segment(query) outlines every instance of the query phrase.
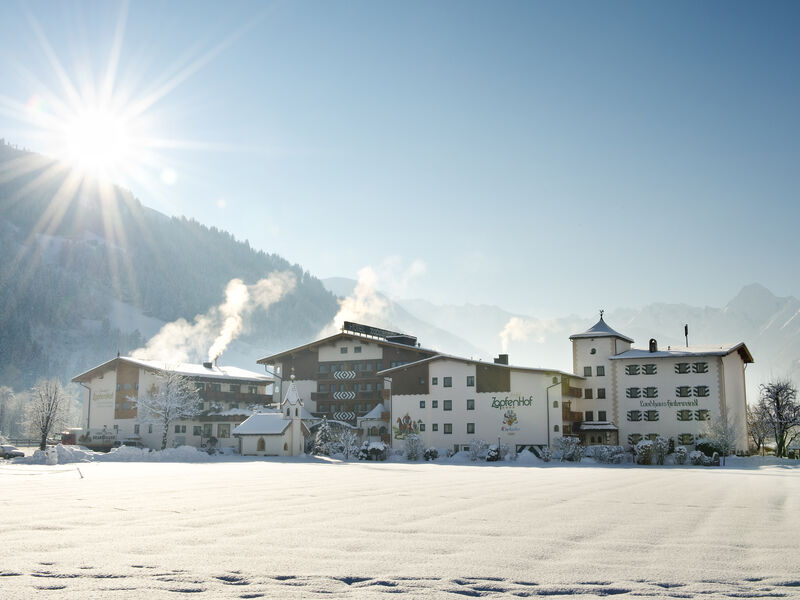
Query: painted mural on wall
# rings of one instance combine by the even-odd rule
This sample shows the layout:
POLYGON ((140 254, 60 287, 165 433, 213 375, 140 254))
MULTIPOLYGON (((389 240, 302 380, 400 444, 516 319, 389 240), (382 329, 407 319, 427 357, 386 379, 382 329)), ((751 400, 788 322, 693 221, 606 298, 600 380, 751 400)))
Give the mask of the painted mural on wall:
POLYGON ((499 397, 493 396, 491 406, 503 412, 501 421, 500 430, 503 434, 509 435, 513 435, 521 429, 519 422, 519 417, 514 407, 530 407, 534 405, 534 399, 533 395, 520 395, 518 396, 509 396, 499 397))
POLYGON ((397 426, 393 428, 394 434, 394 438, 398 440, 403 440, 409 435, 414 434, 418 434, 419 432, 418 424, 412 420, 408 413, 402 418, 397 418, 397 426))

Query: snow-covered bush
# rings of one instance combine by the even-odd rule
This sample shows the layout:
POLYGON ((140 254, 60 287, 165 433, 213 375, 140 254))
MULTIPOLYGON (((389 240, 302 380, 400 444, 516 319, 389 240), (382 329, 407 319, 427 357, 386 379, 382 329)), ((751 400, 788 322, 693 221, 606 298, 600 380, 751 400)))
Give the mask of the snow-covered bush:
POLYGON ((369 441, 364 441, 359 450, 358 457, 357 455, 358 460, 369 460, 369 441))
POLYGON ((387 446, 382 442, 372 442, 364 441, 359 451, 358 456, 358 460, 386 460, 387 446))
POLYGON ((653 443, 653 457, 655 460, 656 464, 662 465, 664 464, 664 460, 669 451, 669 440, 665 437, 658 435, 653 443))
POLYGON ((539 452, 541 460, 545 462, 550 462, 552 458, 552 449, 548 446, 544 446, 539 452))
POLYGON ((346 460, 358 456, 360 449, 359 437, 352 429, 345 429, 338 435, 337 448, 346 460))
POLYGON ((698 450, 694 450, 688 454, 688 458, 691 465, 705 465, 710 459, 702 452, 698 450))
POLYGON ((652 460, 654 453, 654 448, 653 450, 654 441, 645 439, 639 441, 634 447, 635 463, 643 465, 648 465, 652 464, 652 460))
POLYGON ((423 457, 424 447, 423 443, 418 434, 410 434, 405 439, 404 446, 405 456, 407 460, 412 461, 420 460, 423 457))
POLYGON ((687 449, 683 446, 679 446, 675 448, 674 455, 674 460, 677 465, 684 465, 687 460, 687 454, 688 456, 687 449))
POLYGON ((438 449, 434 447, 431 447, 425 450, 424 457, 425 461, 431 461, 436 460, 439 456, 438 449))
POLYGON ((468 453, 469 459, 474 462, 486 457, 488 445, 485 441, 478 439, 473 439, 470 443, 468 453))
POLYGON ((627 454, 622 446, 611 446, 604 445, 600 446, 591 446, 591 455, 597 462, 607 464, 619 464, 626 461, 627 454))
POLYGON ((495 462, 501 460, 501 455, 500 448, 496 445, 493 444, 488 447, 486 458, 486 462, 495 462))
POLYGON ((561 461, 579 462, 584 457, 585 448, 581 445, 579 437, 562 437, 558 439, 558 448, 561 461))

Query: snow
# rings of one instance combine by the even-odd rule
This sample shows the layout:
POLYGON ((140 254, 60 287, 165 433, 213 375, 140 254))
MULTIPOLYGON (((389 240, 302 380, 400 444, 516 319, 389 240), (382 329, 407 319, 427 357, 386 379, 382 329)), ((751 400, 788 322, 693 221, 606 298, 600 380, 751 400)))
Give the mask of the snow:
POLYGON ((174 372, 189 377, 199 377, 226 380, 232 380, 259 381, 271 384, 273 378, 267 375, 232 366, 223 366, 213 365, 209 368, 197 363, 181 363, 173 364, 160 361, 123 356, 108 361, 74 377, 71 381, 77 381, 82 379, 88 374, 117 360, 127 362, 150 370, 174 372))
MULTIPOLYGON (((88 462, 69 465, 0 464, 0 509, 7 517, 0 521, 0 537, 6 550, 0 565, 0 596, 5 600, 29 598, 181 598, 183 593, 205 598, 385 598, 392 592, 419 598, 574 596, 580 597, 661 598, 799 597, 798 557, 800 550, 800 471, 796 463, 771 459, 730 459, 726 468, 543 463, 522 453, 516 463, 464 464, 449 459, 432 462, 348 462, 314 458, 258 459, 239 457, 207 457, 206 462, 88 462)), ((124 457, 137 449, 121 448, 115 453, 124 457)))
POLYGON ((744 346, 743 342, 733 344, 715 345, 704 345, 680 346, 670 347, 652 352, 647 349, 632 349, 610 357, 611 360, 628 359, 639 359, 656 357, 663 358, 667 357, 678 358, 683 357, 712 356, 725 356, 744 346))
POLYGON ((282 413, 276 412, 262 412, 253 414, 233 430, 232 435, 271 435, 280 434, 291 424, 291 420, 284 419, 282 413))

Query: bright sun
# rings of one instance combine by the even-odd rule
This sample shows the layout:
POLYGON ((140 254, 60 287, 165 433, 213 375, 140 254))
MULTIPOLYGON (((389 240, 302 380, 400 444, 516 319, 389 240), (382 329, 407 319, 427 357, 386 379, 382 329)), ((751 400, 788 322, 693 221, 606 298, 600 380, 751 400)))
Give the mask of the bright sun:
POLYGON ((62 130, 62 157, 75 168, 89 175, 97 177, 115 177, 124 166, 126 162, 134 158, 132 150, 135 144, 126 119, 121 114, 115 114, 112 110, 100 108, 86 108, 75 114, 64 122, 62 130))

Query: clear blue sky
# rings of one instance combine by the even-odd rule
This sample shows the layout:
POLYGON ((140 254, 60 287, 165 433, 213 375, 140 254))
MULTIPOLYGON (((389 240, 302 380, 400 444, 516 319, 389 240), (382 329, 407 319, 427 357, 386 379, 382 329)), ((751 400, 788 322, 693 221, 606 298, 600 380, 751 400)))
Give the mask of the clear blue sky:
POLYGON ((422 259, 426 271, 393 290, 400 295, 451 303, 490 303, 535 316, 594 313, 596 309, 664 302, 722 305, 745 284, 758 280, 779 295, 800 295, 800 116, 800 3, 794 2, 142 2, 127 5, 108 2, 0 3, 0 137, 38 151, 49 152, 49 141, 8 109, 9 99, 24 103, 44 89, 62 91, 33 21, 74 82, 100 80, 109 61, 119 14, 126 15, 115 90, 136 95, 194 64, 145 114, 152 136, 191 143, 161 150, 148 186, 133 177, 124 182, 147 205, 229 230, 255 247, 280 254, 320 277, 354 277, 362 266, 402 268, 422 259), (176 174, 169 186, 158 176, 165 168, 176 174))

